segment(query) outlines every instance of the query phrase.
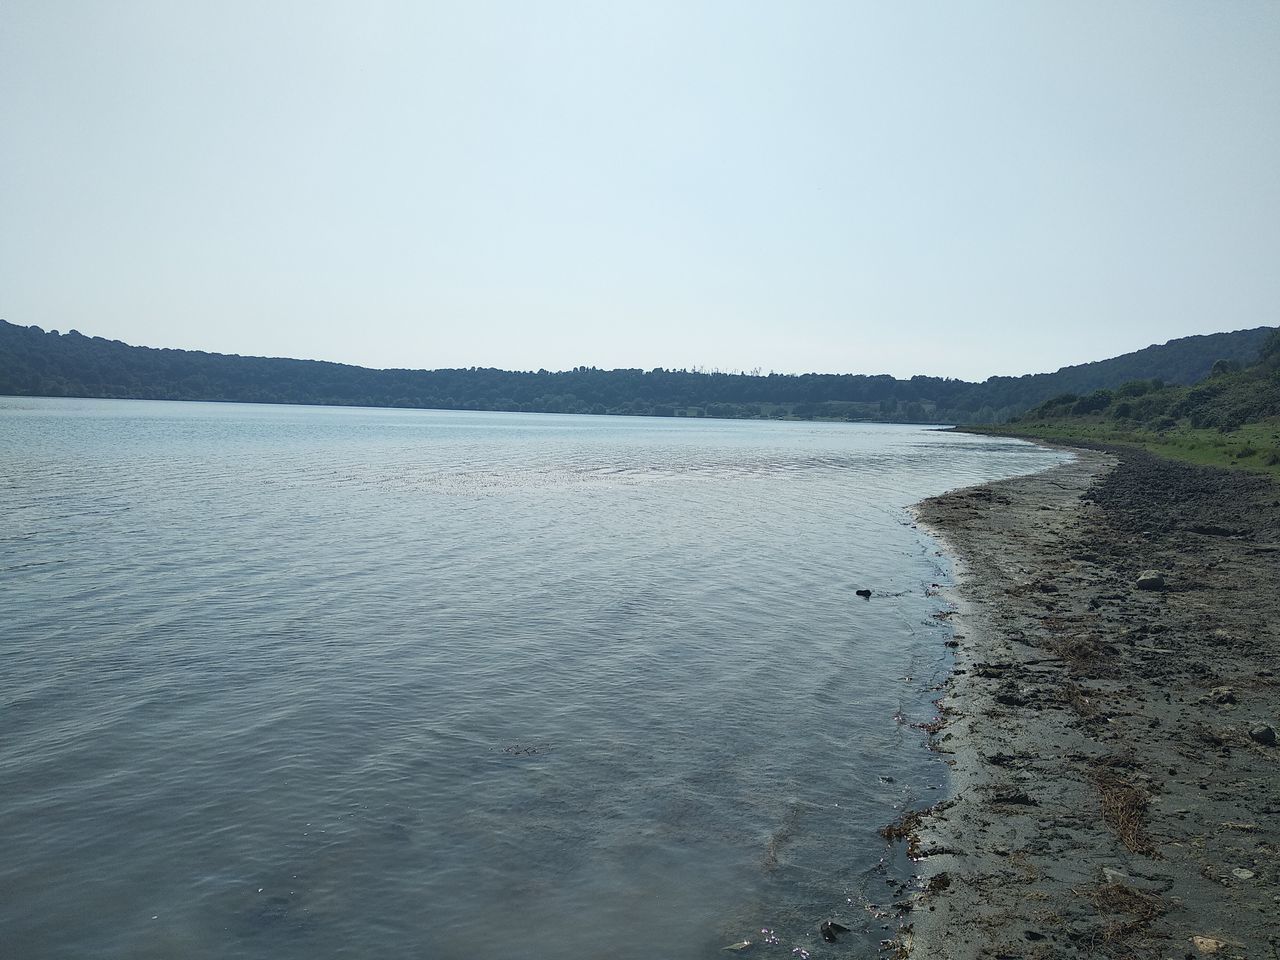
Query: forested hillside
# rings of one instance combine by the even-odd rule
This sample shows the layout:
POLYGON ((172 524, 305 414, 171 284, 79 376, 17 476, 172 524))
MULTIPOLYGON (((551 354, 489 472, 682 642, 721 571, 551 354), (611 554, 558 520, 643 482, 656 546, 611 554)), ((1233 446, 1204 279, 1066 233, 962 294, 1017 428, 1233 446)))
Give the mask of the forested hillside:
POLYGON ((1022 377, 995 377, 981 383, 919 375, 903 381, 887 375, 838 374, 758 375, 672 370, 574 368, 567 371, 516 372, 485 368, 426 370, 377 370, 329 362, 255 357, 131 346, 117 341, 0 322, 0 395, 198 400, 665 416, 782 417, 965 423, 1002 422, 1057 394, 1111 388, 1130 380, 1156 378, 1169 383, 1192 383, 1205 376, 1219 359, 1246 365, 1254 360, 1270 327, 1185 338, 1108 360, 1022 377))
POLYGON ((1056 440, 1081 440, 1135 445, 1190 461, 1267 470, 1280 475, 1280 330, 1272 331, 1262 344, 1256 362, 1248 365, 1225 359, 1215 363, 1208 377, 1190 386, 1170 386, 1159 381, 1137 380, 1083 394, 1067 393, 1051 398, 999 430, 1056 440))
POLYGON ((1181 421, 1193 428, 1212 428, 1228 434, 1245 425, 1280 416, 1280 334, 1279 330, 1271 333, 1261 346, 1256 362, 1246 366, 1232 360, 1218 360, 1207 378, 1190 387, 1169 386, 1157 381, 1143 380, 1129 381, 1114 389, 1100 389, 1083 396, 1071 393, 1055 396, 1019 418, 1019 423, 1087 417, 1100 417, 1156 429, 1167 429, 1181 421))

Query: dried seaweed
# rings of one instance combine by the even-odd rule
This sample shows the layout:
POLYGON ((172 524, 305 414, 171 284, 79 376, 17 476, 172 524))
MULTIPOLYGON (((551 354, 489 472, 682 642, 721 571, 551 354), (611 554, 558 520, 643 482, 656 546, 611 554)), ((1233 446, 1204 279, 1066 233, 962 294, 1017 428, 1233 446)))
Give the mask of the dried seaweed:
POLYGON ((1101 794, 1101 806, 1104 819, 1124 846, 1132 852, 1156 857, 1158 852, 1147 830, 1147 818, 1150 802, 1147 792, 1141 787, 1126 779, 1114 771, 1105 769, 1095 772, 1093 779, 1101 794))

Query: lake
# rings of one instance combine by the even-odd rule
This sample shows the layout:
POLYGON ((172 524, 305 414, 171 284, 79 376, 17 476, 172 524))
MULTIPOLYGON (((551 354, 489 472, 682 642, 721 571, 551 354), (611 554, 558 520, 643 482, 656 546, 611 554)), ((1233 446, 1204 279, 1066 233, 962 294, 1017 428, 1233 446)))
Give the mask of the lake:
POLYGON ((930 802, 946 790, 946 773, 918 730, 949 667, 935 586, 950 575, 936 544, 913 527, 907 506, 943 490, 1051 467, 1065 456, 1029 444, 910 426, 631 418, 223 404, 0 398, 0 954, 15 958, 713 958, 734 941, 762 941, 755 955, 859 956, 895 928, 882 911, 911 867, 875 833, 907 804, 930 802), (836 945, 823 944, 816 925, 833 917, 854 929, 836 945))

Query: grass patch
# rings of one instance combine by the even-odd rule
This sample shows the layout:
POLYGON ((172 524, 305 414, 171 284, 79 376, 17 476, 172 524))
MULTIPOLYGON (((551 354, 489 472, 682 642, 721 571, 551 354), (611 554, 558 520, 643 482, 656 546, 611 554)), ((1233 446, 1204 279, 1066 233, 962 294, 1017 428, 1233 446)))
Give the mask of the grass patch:
POLYGON ((1030 421, 994 427, 966 427, 973 432, 1022 437, 1069 443, 1078 441, 1139 448, 1158 455, 1193 464, 1262 473, 1280 481, 1280 418, 1245 424, 1230 433, 1208 428, 1196 428, 1182 424, 1162 430, 1123 426, 1102 417, 1080 417, 1067 420, 1030 421))

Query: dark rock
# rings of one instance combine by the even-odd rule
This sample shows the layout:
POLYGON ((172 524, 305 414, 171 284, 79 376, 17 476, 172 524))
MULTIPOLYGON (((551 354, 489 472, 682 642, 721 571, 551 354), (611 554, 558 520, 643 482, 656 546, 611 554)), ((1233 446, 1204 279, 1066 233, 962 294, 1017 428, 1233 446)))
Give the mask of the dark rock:
POLYGON ((929 879, 926 888, 929 893, 938 893, 948 888, 951 883, 951 876, 946 872, 940 872, 929 879))
POLYGON ((1189 532, 1207 536, 1228 537, 1238 535, 1238 531, 1214 524, 1192 524, 1186 528, 1189 532))
POLYGON ((975 665, 974 674, 980 677, 998 679, 1002 679, 1009 668, 1009 664, 995 663, 979 663, 975 665))
POLYGON ((919 851, 919 859, 927 859, 931 857, 943 855, 960 856, 966 855, 962 850, 944 845, 931 846, 933 847, 924 848, 919 851))
POLYGON ((1267 724, 1258 724, 1251 729, 1249 733, 1251 739, 1263 745, 1272 746, 1276 744, 1277 738, 1275 729, 1271 726, 1267 724))
POLYGON ((838 934, 849 932, 849 928, 835 921, 824 921, 820 926, 820 931, 823 941, 830 943, 835 943, 838 939, 838 934))
POLYGON ((1002 752, 997 752, 990 755, 983 755, 983 758, 989 763, 999 766, 1009 766, 1015 763, 1020 758, 1016 755, 1002 752))
POLYGON ((1166 584, 1163 575, 1156 571, 1149 570, 1141 573, 1136 582, 1136 587, 1141 590, 1154 591, 1162 591, 1166 589, 1166 584))
POLYGON ((1005 683, 998 691, 995 696, 996 702, 1006 705, 1013 706, 1024 706, 1029 702, 1028 697, 1021 692, 1017 686, 1011 683, 1005 683))

